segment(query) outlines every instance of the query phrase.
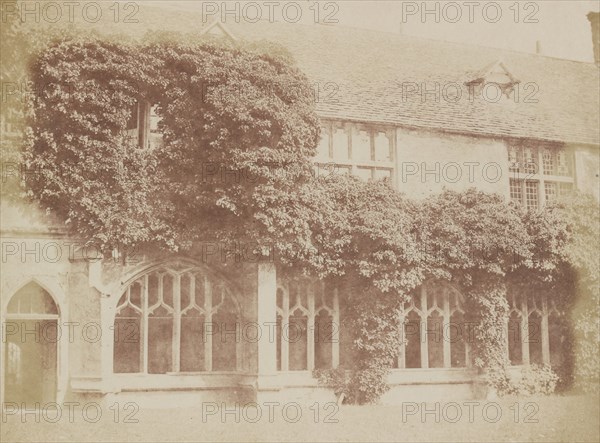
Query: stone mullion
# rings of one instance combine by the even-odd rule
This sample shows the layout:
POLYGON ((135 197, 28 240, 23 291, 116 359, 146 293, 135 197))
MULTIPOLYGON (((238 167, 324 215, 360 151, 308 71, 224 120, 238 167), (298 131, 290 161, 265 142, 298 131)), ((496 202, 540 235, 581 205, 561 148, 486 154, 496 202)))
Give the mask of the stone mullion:
POLYGON ((523 294, 521 304, 522 307, 521 312, 521 326, 522 332, 521 336, 522 344, 522 361, 524 365, 530 365, 529 348, 529 333, 528 318, 529 318, 527 302, 527 296, 523 294))
POLYGON ((335 126, 336 125, 332 122, 327 123, 327 130, 329 134, 329 141, 328 146, 329 154, 329 158, 332 159, 334 158, 333 141, 333 137, 335 126))
POLYGON ((282 292, 282 308, 281 331, 280 343, 281 361, 281 371, 289 371, 289 285, 285 284, 285 288, 282 292))
POLYGON ((181 326, 181 302, 180 298, 181 290, 181 275, 176 275, 173 279, 172 287, 173 303, 174 312, 173 315, 173 325, 172 348, 172 368, 173 372, 180 372, 180 348, 181 326))
POLYGON ((148 347, 149 343, 148 330, 148 322, 149 324, 148 315, 149 289, 149 276, 145 274, 143 284, 142 307, 142 329, 141 333, 142 339, 141 360, 142 371, 140 372, 147 374, 148 372, 148 347))
POLYGON ((236 370, 240 372, 243 368, 242 361, 243 348, 242 333, 242 313, 238 312, 236 316, 235 332, 236 342, 236 370))
POLYGON ((449 339, 444 336, 444 330, 447 325, 449 328, 451 318, 450 313, 449 292, 444 288, 443 299, 443 316, 442 331, 441 331, 443 343, 443 356, 444 368, 451 368, 451 344, 449 339))
POLYGON ((509 309, 508 315, 505 320, 504 322, 504 326, 503 330, 505 338, 505 349, 504 351, 505 357, 508 361, 509 360, 510 354, 509 355, 510 343, 510 337, 509 322, 511 313, 509 309))
POLYGON ((315 307, 314 292, 313 283, 306 284, 306 291, 308 307, 307 332, 307 369, 311 372, 314 368, 314 360, 315 348, 314 344, 315 324, 315 307))
POLYGON ((214 332, 212 322, 212 285, 208 277, 204 276, 204 309, 205 313, 204 326, 204 353, 205 371, 212 371, 212 335, 214 332), (210 336, 208 333, 210 330, 210 336))
POLYGON ((333 289, 333 311, 332 338, 332 367, 336 369, 339 365, 340 354, 339 356, 340 348, 340 311, 339 302, 338 289, 337 287, 333 289))
POLYGON ((420 293, 421 303, 421 323, 420 327, 421 331, 420 336, 421 364, 421 368, 428 368, 428 346, 427 325, 428 315, 427 296, 427 292, 424 285, 422 285, 420 293))
POLYGON ((543 150, 540 146, 537 150, 538 152, 538 178, 539 176, 538 184, 538 204, 540 209, 544 207, 546 202, 545 195, 545 185, 543 165, 543 150))
POLYGON ((543 363, 549 365, 550 363, 549 335, 549 323, 547 303, 547 299, 545 293, 542 297, 542 309, 541 330, 542 352, 542 357, 543 363))
POLYGON ((399 348, 399 351, 397 360, 397 364, 399 369, 404 369, 406 365, 405 362, 405 350, 406 346, 405 327, 405 310, 403 305, 401 313, 399 324, 399 328, 398 332, 401 340, 399 348))

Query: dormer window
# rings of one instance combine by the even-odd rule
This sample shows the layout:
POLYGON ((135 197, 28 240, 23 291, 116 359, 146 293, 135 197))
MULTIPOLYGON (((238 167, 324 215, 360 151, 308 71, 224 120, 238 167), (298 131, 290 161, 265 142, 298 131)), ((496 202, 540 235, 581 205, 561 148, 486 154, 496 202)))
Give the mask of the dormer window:
POLYGON ((473 95, 480 95, 487 85, 493 85, 500 90, 503 95, 509 98, 513 92, 515 88, 520 82, 508 69, 503 62, 497 61, 480 70, 470 74, 468 79, 465 83, 473 95))
POLYGON ((225 38, 231 42, 235 42, 237 39, 227 28, 221 21, 215 20, 210 24, 203 29, 200 33, 201 36, 208 35, 216 37, 220 37, 225 38))

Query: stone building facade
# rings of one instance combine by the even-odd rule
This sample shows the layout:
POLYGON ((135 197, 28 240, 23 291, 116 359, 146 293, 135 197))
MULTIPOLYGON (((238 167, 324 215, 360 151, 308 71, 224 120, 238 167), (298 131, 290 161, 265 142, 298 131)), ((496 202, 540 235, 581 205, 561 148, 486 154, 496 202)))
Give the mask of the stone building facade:
MULTIPOLYGON (((202 401, 289 401, 336 400, 331 390, 318 385, 312 369, 341 367, 351 357, 349 335, 343 326, 343 307, 338 289, 317 281, 287 282, 278 275, 276 263, 269 260, 224 260, 217 246, 171 257, 146 251, 129 261, 95 259, 94 252, 66 234, 57 222, 33 207, 2 203, 2 263, 0 319, 3 325, 1 378, 3 402, 42 403, 87 399, 134 401, 141 405, 192 405, 202 401)), ((447 189, 462 190, 473 187, 510 198, 532 209, 541 208, 547 201, 576 189, 598 195, 600 163, 599 156, 597 66, 535 55, 430 41, 397 35, 321 25, 215 23, 202 31, 230 38, 267 38, 285 46, 313 82, 323 135, 315 159, 315 173, 349 173, 368 179, 385 179, 400 192, 419 198, 447 189)), ((463 313, 460 288, 430 282, 417 290, 406 308, 403 332, 409 340, 398 351, 398 359, 388 381, 392 388, 382 399, 383 403, 432 398, 472 398, 483 394, 472 366, 466 334, 445 326, 460 323, 463 313)), ((560 365, 561 313, 539 293, 513 293, 508 295, 511 312, 507 330, 510 361, 517 367, 531 363, 560 365)), ((144 144, 158 141, 152 130, 152 107, 143 107, 133 130, 144 144)), ((178 27, 166 17, 161 17, 162 25, 178 27)))

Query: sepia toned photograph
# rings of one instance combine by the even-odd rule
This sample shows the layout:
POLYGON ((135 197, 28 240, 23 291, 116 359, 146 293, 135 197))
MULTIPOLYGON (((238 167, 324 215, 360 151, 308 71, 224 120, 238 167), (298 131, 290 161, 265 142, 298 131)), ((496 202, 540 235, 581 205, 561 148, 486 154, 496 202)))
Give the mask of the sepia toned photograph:
POLYGON ((600 4, 597 0, 393 1, 0 0, 0 442, 115 442, 600 442, 600 4))

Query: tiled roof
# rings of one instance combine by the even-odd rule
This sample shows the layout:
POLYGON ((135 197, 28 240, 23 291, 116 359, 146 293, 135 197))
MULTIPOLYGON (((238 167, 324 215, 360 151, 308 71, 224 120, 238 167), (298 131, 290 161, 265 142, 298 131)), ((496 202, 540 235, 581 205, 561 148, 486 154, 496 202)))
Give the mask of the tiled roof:
POLYGON ((443 42, 394 34, 332 26, 262 23, 230 26, 234 35, 255 36, 277 41, 291 51, 301 68, 320 88, 318 111, 322 117, 378 122, 440 130, 506 137, 531 138, 596 144, 600 142, 599 71, 597 65, 516 52, 443 42), (500 59, 519 82, 517 99, 504 97, 494 103, 498 88, 487 88, 488 100, 478 97, 464 85, 475 71, 480 70, 500 59), (440 90, 439 99, 433 94, 421 94, 421 90, 434 90, 437 84, 440 90), (457 100, 454 96, 459 85, 463 96, 457 100))
MULTIPOLYGON (((321 117, 388 124, 499 137, 531 138, 576 143, 600 144, 600 80, 598 67, 592 64, 512 51, 439 41, 341 26, 260 21, 256 23, 226 23, 226 28, 238 38, 252 40, 271 40, 286 47, 312 82, 319 85, 317 109, 321 117), (518 99, 503 98, 494 103, 497 88, 488 87, 488 101, 476 96, 474 100, 465 83, 497 61, 501 61, 508 71, 521 82, 518 86, 518 99), (439 100, 432 93, 421 96, 421 89, 433 90, 437 84, 440 90, 439 100), (457 84, 462 87, 462 98, 454 99, 457 84)), ((117 31, 139 35, 149 29, 197 32, 204 28, 200 14, 145 7, 140 9, 140 23, 117 31)))

